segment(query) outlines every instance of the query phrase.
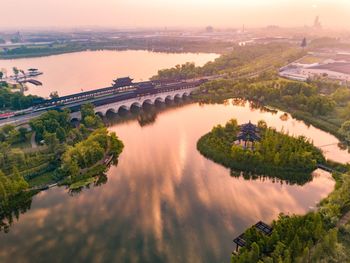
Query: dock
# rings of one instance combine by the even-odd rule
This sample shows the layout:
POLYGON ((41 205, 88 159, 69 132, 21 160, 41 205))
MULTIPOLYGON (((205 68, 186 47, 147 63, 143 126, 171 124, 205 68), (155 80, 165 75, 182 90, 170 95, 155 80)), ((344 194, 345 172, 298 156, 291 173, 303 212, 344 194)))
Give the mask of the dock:
MULTIPOLYGON (((264 221, 260 221, 251 227, 254 227, 259 231, 264 234, 269 236, 270 235, 272 234, 273 228, 269 225, 263 222, 264 221)), ((239 249, 240 248, 244 247, 246 245, 246 241, 244 238, 244 233, 241 234, 232 241, 236 244, 236 248, 234 252, 232 253, 237 253, 239 249)))

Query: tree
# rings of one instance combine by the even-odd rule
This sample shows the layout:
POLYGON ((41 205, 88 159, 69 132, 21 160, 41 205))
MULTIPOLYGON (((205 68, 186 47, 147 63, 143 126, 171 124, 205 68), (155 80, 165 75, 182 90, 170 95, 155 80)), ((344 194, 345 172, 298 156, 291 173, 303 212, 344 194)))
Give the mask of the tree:
POLYGON ((340 130, 339 128, 339 133, 343 136, 346 141, 350 142, 350 121, 345 121, 341 126, 340 130))
POLYGON ((307 46, 307 42, 305 36, 302 41, 301 46, 303 49, 307 46))
POLYGON ((267 123, 263 120, 259 120, 258 122, 258 126, 257 124, 258 128, 263 129, 267 129, 267 123))
POLYGON ((19 135, 20 142, 21 141, 23 142, 27 140, 26 139, 27 129, 25 127, 21 127, 18 129, 19 135))
POLYGON ((10 144, 14 144, 20 142, 21 140, 20 136, 20 132, 18 130, 14 129, 10 131, 8 135, 8 141, 10 144))
POLYGON ((251 247, 250 258, 251 256, 250 260, 251 258, 251 262, 258 262, 260 255, 260 250, 258 245, 256 245, 258 244, 254 242, 251 247))
POLYGON ((22 175, 21 176, 17 168, 14 168, 13 171, 12 180, 15 186, 15 192, 18 192, 29 187, 28 183, 25 180, 22 175))
POLYGON ((62 143, 66 138, 66 134, 65 130, 61 127, 59 127, 56 131, 56 135, 60 142, 62 143))
POLYGON ((59 140, 57 138, 56 134, 54 133, 45 132, 44 134, 44 138, 45 144, 49 146, 50 151, 55 151, 55 150, 59 144, 59 140))
POLYGON ((59 98, 58 92, 56 91, 52 91, 54 92, 51 92, 49 96, 51 99, 58 98, 59 98))
POLYGON ((4 126, 3 126, 2 130, 6 135, 10 133, 9 132, 15 129, 15 127, 13 125, 7 124, 4 126))
POLYGON ((99 116, 87 116, 86 118, 85 116, 84 123, 87 128, 98 128, 100 126, 101 122, 101 120, 99 116))
POLYGON ((16 81, 18 79, 19 69, 17 67, 13 67, 13 72, 15 76, 16 81))
POLYGON ((91 103, 86 103, 88 104, 83 104, 81 107, 81 112, 82 120, 83 120, 88 116, 95 116, 94 107, 91 103))
POLYGON ((4 75, 4 74, 1 70, 0 73, 0 80, 2 80, 2 79, 4 75))

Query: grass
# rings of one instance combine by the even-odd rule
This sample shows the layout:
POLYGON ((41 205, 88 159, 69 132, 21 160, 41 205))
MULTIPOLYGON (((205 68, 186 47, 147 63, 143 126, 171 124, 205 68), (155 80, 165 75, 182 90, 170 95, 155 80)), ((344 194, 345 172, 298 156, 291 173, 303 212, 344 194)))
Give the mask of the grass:
POLYGON ((304 64, 308 64, 319 63, 323 61, 325 59, 323 59, 319 57, 308 55, 304 57, 297 62, 304 64))
POLYGON ((95 182, 96 178, 94 177, 91 177, 84 179, 74 183, 69 186, 70 190, 80 189, 78 188, 80 188, 88 185, 95 182))
POLYGON ((31 187, 43 185, 46 185, 51 184, 56 182, 54 178, 52 177, 52 173, 45 173, 45 174, 38 176, 32 179, 28 180, 28 182, 30 186, 31 187))
POLYGON ((343 248, 344 253, 346 254, 346 258, 350 258, 350 223, 348 223, 348 224, 341 228, 338 234, 338 240, 341 245, 343 248))

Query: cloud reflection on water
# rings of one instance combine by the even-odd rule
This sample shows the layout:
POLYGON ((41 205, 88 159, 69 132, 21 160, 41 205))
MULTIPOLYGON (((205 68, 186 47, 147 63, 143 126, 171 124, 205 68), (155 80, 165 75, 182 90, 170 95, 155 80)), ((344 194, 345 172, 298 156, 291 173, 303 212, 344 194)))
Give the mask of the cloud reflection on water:
POLYGON ((11 258, 16 262, 43 262, 47 260, 68 261, 74 258, 76 261, 93 262, 219 262, 229 260, 233 237, 258 220, 270 221, 276 218, 280 212, 301 214, 305 212, 333 189, 334 183, 330 177, 323 174, 315 177, 313 181, 303 186, 290 185, 267 179, 247 180, 230 176, 229 170, 206 159, 196 151, 196 141, 215 124, 224 123, 233 116, 241 122, 250 120, 254 122, 263 119, 280 129, 282 125, 292 133, 303 133, 314 136, 315 140, 322 139, 333 140, 332 136, 315 129, 309 129, 303 124, 290 119, 284 122, 280 120, 278 114, 251 112, 248 104, 244 107, 216 105, 199 106, 194 103, 159 115, 154 125, 140 127, 136 121, 114 126, 110 129, 116 131, 126 145, 125 149, 120 158, 118 166, 110 168, 107 184, 86 190, 75 196, 70 197, 64 189, 53 189, 35 197, 30 211, 22 216, 7 235, 0 234, 0 262, 11 258))

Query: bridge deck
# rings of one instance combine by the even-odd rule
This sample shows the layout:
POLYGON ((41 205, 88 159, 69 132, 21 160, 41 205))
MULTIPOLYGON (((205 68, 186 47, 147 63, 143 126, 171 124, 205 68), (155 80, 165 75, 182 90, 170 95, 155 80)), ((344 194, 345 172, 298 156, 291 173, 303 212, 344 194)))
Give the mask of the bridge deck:
MULTIPOLYGON (((96 97, 101 97, 110 95, 115 94, 122 94, 129 91, 136 91, 139 87, 141 92, 143 91, 142 87, 144 86, 146 82, 138 82, 128 86, 115 86, 98 89, 78 93, 64 96, 47 100, 42 105, 55 105, 63 103, 73 103, 80 100, 85 99, 90 99, 96 97)), ((154 87, 152 92, 156 93, 163 92, 170 90, 180 89, 184 87, 194 86, 198 86, 203 83, 203 80, 195 80, 193 81, 183 81, 170 83, 166 82, 167 83, 162 83, 158 81, 152 82, 154 87)), ((144 90, 147 92, 150 90, 146 89, 144 90)))

